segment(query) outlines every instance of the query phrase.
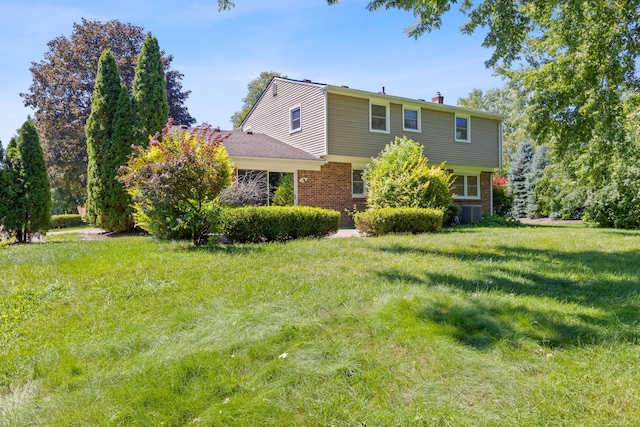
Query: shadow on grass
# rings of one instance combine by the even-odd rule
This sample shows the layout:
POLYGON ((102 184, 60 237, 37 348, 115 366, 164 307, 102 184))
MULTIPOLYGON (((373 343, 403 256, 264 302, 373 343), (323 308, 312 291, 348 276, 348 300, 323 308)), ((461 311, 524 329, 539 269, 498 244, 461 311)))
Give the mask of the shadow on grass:
POLYGON ((640 253, 633 251, 611 253, 598 251, 567 252, 538 250, 527 247, 499 246, 483 253, 458 248, 453 253, 429 248, 405 247, 395 244, 380 249, 395 254, 418 254, 428 257, 445 257, 458 262, 463 266, 459 271, 444 272, 429 270, 414 275, 396 271, 381 271, 376 274, 389 281, 409 283, 443 289, 441 293, 415 312, 418 318, 436 322, 448 328, 453 336, 461 342, 479 350, 491 348, 498 341, 511 341, 515 344, 522 338, 532 339, 541 344, 553 347, 618 342, 639 343, 638 314, 640 310, 640 253))
POLYGON ((246 255, 259 253, 263 253, 265 250, 264 245, 258 244, 233 244, 213 243, 201 246, 189 246, 188 250, 192 251, 205 252, 216 254, 237 255, 246 255))

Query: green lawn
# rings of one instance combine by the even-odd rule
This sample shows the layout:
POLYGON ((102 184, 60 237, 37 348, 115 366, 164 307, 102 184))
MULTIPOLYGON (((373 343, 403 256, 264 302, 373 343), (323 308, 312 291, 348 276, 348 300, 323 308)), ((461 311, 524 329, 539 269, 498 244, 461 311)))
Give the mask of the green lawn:
POLYGON ((163 243, 145 237, 126 237, 97 241, 79 241, 75 235, 49 236, 49 243, 7 247, 0 250, 0 426, 182 426, 191 425, 214 426, 395 426, 640 426, 640 233, 577 227, 544 226, 511 228, 463 228, 432 235, 294 241, 284 244, 214 246, 199 250, 180 243, 163 243))

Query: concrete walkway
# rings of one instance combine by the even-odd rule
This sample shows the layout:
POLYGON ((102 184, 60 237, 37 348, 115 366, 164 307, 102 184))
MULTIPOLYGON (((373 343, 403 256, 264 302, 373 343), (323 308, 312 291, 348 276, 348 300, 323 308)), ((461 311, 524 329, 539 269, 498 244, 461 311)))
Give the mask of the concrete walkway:
POLYGON ((330 238, 343 238, 358 237, 362 237, 362 235, 355 229, 346 229, 342 228, 344 229, 340 229, 335 233, 327 237, 330 238))

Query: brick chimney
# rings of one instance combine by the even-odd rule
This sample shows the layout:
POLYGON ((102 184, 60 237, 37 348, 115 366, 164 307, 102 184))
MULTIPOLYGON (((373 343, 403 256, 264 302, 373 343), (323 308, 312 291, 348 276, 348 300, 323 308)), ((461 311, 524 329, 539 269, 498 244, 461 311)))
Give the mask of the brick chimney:
POLYGON ((433 104, 434 103, 443 104, 444 102, 444 96, 438 91, 432 99, 433 104))

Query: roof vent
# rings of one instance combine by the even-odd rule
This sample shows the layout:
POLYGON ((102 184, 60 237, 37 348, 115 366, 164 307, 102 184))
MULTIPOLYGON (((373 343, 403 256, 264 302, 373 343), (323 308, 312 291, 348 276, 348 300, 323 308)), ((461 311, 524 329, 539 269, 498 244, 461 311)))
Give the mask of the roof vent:
POLYGON ((421 98, 418 98, 418 101, 425 102, 425 99, 421 98))
POLYGON ((311 83, 311 80, 307 79, 303 79, 303 82, 310 83, 311 83))
POLYGON ((349 86, 345 85, 341 85, 341 87, 345 88, 349 88, 349 86))

